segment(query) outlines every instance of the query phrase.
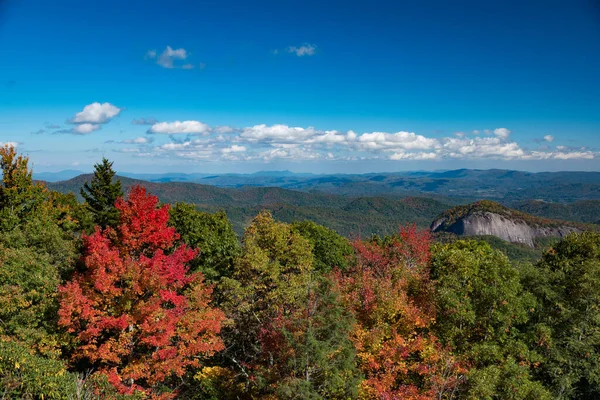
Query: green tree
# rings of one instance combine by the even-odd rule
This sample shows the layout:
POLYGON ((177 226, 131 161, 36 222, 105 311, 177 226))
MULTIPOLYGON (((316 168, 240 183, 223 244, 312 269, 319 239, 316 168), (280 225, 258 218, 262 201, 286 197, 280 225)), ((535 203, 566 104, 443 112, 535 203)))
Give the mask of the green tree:
POLYGON ((292 223, 292 229, 308 240, 313 247, 314 265, 315 270, 322 273, 328 273, 334 268, 345 270, 348 266, 349 261, 354 253, 351 245, 348 240, 330 229, 309 220, 297 222, 292 223))
POLYGON ((488 243, 462 240, 451 244, 438 246, 433 253, 431 272, 431 277, 434 282, 437 307, 437 322, 435 326, 437 336, 467 363, 471 366, 464 389, 464 398, 481 399, 536 399, 549 398, 548 393, 541 384, 533 379, 530 369, 540 361, 539 356, 530 350, 523 339, 519 329, 528 320, 528 310, 533 306, 533 299, 524 292, 520 282, 519 272, 500 251, 492 249, 488 243))
POLYGON ((17 155, 16 149, 8 144, 0 148, 0 167, 2 170, 2 183, 0 187, 0 227, 4 230, 10 230, 17 226, 20 221, 27 215, 35 211, 44 202, 44 189, 42 185, 34 183, 32 179, 32 172, 28 166, 28 158, 21 155, 17 155))
POLYGON ((291 229, 290 225, 274 221, 270 214, 263 212, 256 217, 246 231, 243 242, 243 253, 235 262, 232 278, 223 278, 221 285, 224 301, 221 306, 234 324, 224 332, 227 350, 223 355, 231 367, 242 377, 244 390, 247 395, 260 396, 270 395, 282 398, 350 398, 357 388, 357 376, 352 345, 348 338, 352 325, 352 319, 339 303, 339 297, 329 290, 328 283, 322 281, 314 271, 310 242, 291 229))
POLYGON ((119 221, 119 214, 115 206, 116 198, 123 197, 123 193, 121 181, 115 178, 115 172, 112 168, 113 162, 109 162, 106 158, 103 158, 101 163, 95 165, 94 175, 90 182, 86 182, 80 192, 93 216, 93 220, 95 224, 103 228, 110 226, 114 227, 119 221))
POLYGON ((74 398, 75 377, 67 374, 65 368, 59 360, 64 337, 57 328, 57 289, 62 277, 69 274, 76 258, 77 241, 73 237, 75 226, 72 208, 61 200, 62 196, 52 192, 32 181, 27 157, 17 156, 15 148, 5 147, 0 150, 2 174, 2 184, 0 190, 0 386, 3 396, 17 398, 74 398))
POLYGON ((65 365, 57 360, 53 360, 33 354, 24 346, 17 343, 6 341, 0 341, 0 394, 2 398, 25 399, 72 399, 77 398, 77 377, 73 374, 68 372, 65 365))
POLYGON ((193 204, 178 203, 169 210, 170 214, 169 224, 177 229, 181 241, 190 247, 198 249, 198 255, 189 263, 192 271, 201 271, 205 276, 207 280, 217 282, 222 276, 231 276, 234 261, 240 252, 240 245, 237 237, 224 211, 213 214, 198 211, 193 204))
POLYGON ((55 311, 57 306, 56 294, 61 278, 71 270, 76 256, 76 243, 72 236, 73 225, 69 223, 70 213, 69 209, 58 206, 52 193, 32 181, 27 157, 17 156, 14 148, 5 147, 0 150, 3 183, 0 193, 0 213, 3 217, 0 226, 0 322, 0 339, 18 341, 26 344, 41 353, 53 356, 59 355, 60 340, 57 335, 55 311))
POLYGON ((530 338, 544 357, 538 375, 552 390, 555 399, 600 399, 600 234, 592 231, 570 235, 561 241, 545 254, 540 262, 528 270, 523 279, 524 283, 536 297, 537 305, 529 325, 530 338))

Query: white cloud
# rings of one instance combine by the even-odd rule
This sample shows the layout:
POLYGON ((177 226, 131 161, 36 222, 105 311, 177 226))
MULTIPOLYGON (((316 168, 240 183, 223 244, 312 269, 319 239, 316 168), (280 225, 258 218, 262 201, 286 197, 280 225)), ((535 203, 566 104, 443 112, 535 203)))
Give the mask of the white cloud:
POLYGON ((553 154, 553 158, 562 160, 577 159, 593 159, 595 158, 595 154, 593 152, 589 151, 584 151, 586 152, 568 152, 570 153, 562 152, 558 152, 553 154))
POLYGON ((555 136, 550 135, 546 135, 542 138, 547 142, 553 142, 555 138, 553 137, 555 136))
POLYGON ((296 55, 300 57, 305 56, 312 56, 315 54, 317 46, 312 44, 306 43, 302 44, 304 45, 298 46, 289 46, 286 50, 290 53, 295 53, 296 55))
POLYGON ((505 128, 498 128, 493 131, 495 135, 499 137, 504 139, 508 138, 511 132, 511 131, 505 128))
POLYGON ((147 59, 152 59, 156 58, 157 54, 157 53, 155 49, 151 50, 148 50, 144 58, 147 59))
POLYGON ((400 131, 392 134, 391 133, 379 132, 365 133, 358 137, 358 140, 361 144, 362 148, 369 150, 394 150, 398 149, 409 150, 423 149, 424 150, 436 148, 440 146, 439 140, 418 135, 413 132, 400 131))
POLYGON ((199 121, 193 120, 188 120, 186 121, 162 122, 153 124, 149 130, 148 133, 167 134, 203 134, 205 135, 211 133, 211 128, 210 126, 199 121))
MULTIPOLYGON (((156 63, 162 67, 170 69, 175 67, 174 62, 176 60, 186 60, 189 54, 184 48, 174 49, 170 46, 167 46, 163 52, 158 56, 156 63)), ((156 51, 154 55, 156 58, 156 51)))
POLYGON ((555 152, 540 148, 535 151, 524 149, 516 142, 510 139, 510 130, 505 127, 487 131, 487 136, 463 134, 440 138, 428 137, 413 132, 401 131, 393 133, 383 132, 370 132, 359 134, 353 131, 319 130, 312 127, 302 127, 279 124, 272 125, 260 124, 239 129, 226 126, 211 127, 199 121, 156 122, 148 132, 172 135, 180 133, 189 135, 180 139, 171 135, 171 142, 152 147, 147 146, 153 138, 137 138, 122 142, 139 145, 139 156, 154 156, 209 161, 236 161, 259 160, 267 162, 274 160, 364 160, 369 159, 401 161, 410 160, 420 161, 449 159, 460 160, 490 159, 499 160, 589 159, 598 157, 598 153, 583 148, 573 149, 557 147, 555 152), (193 139, 190 135, 205 136, 193 139))
POLYGON ((9 147, 18 147, 19 143, 19 142, 10 141, 8 142, 0 142, 0 147, 8 146, 9 147))
POLYGON ((127 144, 147 144, 152 142, 151 138, 141 137, 136 137, 138 138, 123 140, 122 143, 127 144))
POLYGON ((516 142, 506 142, 502 137, 487 137, 483 138, 477 137, 473 139, 444 138, 443 149, 444 155, 451 158, 492 158, 509 159, 518 158, 524 155, 525 153, 516 142))
POLYGON ((86 105, 82 111, 77 113, 71 121, 73 123, 80 123, 99 124, 106 123, 121 113, 121 109, 108 102, 103 103, 95 102, 91 104, 86 105))
POLYGON ((235 153, 244 152, 247 150, 245 146, 232 145, 231 147, 221 149, 221 152, 224 153, 235 153))
POLYGON ((268 126, 263 124, 250 127, 244 128, 240 134, 240 137, 249 141, 257 142, 260 141, 291 141, 293 142, 303 140, 316 134, 316 131, 311 127, 307 128, 295 127, 290 127, 286 125, 276 125, 268 126))
POLYGON ((388 158, 391 160, 433 160, 438 158, 438 154, 433 152, 421 152, 417 153, 405 152, 398 152, 393 154, 388 158))
POLYGON ((100 125, 98 124, 85 123, 75 126, 72 130, 75 135, 76 134, 81 135, 85 135, 97 130, 100 129, 100 125))
POLYGON ((140 149, 138 148, 125 148, 118 150, 118 152, 127 153, 139 153, 140 151, 140 149))
POLYGON ((234 129, 232 127, 228 126, 219 126, 214 129, 217 133, 222 134, 230 133, 234 132, 234 129))

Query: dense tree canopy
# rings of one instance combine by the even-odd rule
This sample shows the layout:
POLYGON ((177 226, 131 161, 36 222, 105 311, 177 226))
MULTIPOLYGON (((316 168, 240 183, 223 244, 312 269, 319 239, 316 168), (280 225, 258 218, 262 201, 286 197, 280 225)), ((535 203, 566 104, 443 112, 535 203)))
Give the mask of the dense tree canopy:
POLYGON ((223 306, 233 323, 225 338, 228 345, 227 357, 245 378, 244 390, 256 396, 275 395, 285 398, 292 398, 297 395, 301 398, 348 398, 356 389, 358 373, 354 365, 354 351, 348 337, 352 322, 350 315, 343 309, 336 294, 330 292, 327 281, 315 275, 310 243, 288 225, 274 221, 269 213, 261 213, 254 220, 244 234, 243 253, 236 261, 232 278, 224 280, 222 286, 225 299, 223 306))
POLYGON ((529 325, 529 333, 538 351, 544 356, 538 372, 540 379, 550 387, 554 398, 565 399, 569 398, 592 399, 600 397, 600 233, 586 232, 579 234, 572 234, 560 242, 537 263, 524 277, 525 284, 535 296, 537 304, 529 325))
POLYGON ((530 370, 539 360, 538 356, 530 350, 522 338, 518 328, 527 322, 529 309, 533 306, 533 298, 523 291, 519 277, 519 271, 509 263, 507 257, 484 242, 468 241, 459 241, 452 244, 438 247, 434 254, 431 271, 438 313, 435 329, 437 336, 447 345, 455 351, 470 368, 463 390, 466 397, 482 399, 499 397, 516 399, 549 398, 546 390, 537 382, 533 381, 530 370))
POLYGON ((351 261, 353 254, 353 250, 349 241, 334 231, 312 221, 305 220, 292 223, 292 229, 308 240, 313 247, 314 265, 315 270, 322 273, 328 273, 334 268, 345 270, 351 261))
POLYGON ((196 271, 201 271, 208 280, 215 281, 222 277, 231 275, 234 261, 240 251, 239 241, 225 213, 219 212, 212 214, 199 211, 192 204, 179 203, 170 209, 170 217, 169 224, 177 229, 181 241, 197 251, 197 256, 190 262, 191 270, 196 271))
POLYGON ((125 199, 108 160, 103 160, 85 191, 85 206, 72 194, 58 194, 33 181, 27 159, 8 146, 0 148, 2 180, 0 187, 0 397, 31 399, 145 399, 158 398, 207 399, 513 399, 595 399, 600 397, 600 233, 585 232, 568 236, 552 246, 537 263, 512 264, 503 252, 478 239, 432 242, 430 235, 409 226, 392 235, 351 242, 315 222, 299 221, 289 224, 276 221, 269 212, 260 212, 247 227, 240 245, 226 214, 198 212, 193 204, 162 205, 142 187, 134 187, 125 199))

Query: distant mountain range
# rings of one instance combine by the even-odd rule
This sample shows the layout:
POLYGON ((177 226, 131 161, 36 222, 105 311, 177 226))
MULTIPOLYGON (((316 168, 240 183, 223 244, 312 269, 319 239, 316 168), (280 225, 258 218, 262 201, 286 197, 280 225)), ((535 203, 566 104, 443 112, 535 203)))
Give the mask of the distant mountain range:
MULTIPOLYGON (((506 204, 535 200, 556 203, 568 203, 583 200, 600 200, 600 172, 550 172, 536 173, 507 170, 484 170, 460 169, 459 170, 430 172, 424 171, 388 173, 346 174, 319 175, 311 174, 299 174, 288 171, 264 171, 251 174, 191 174, 179 173, 157 174, 144 174, 122 173, 125 177, 152 182, 179 182, 203 184, 221 188, 272 187, 307 192, 316 192, 359 197, 364 196, 404 197, 409 196, 424 196, 438 198, 452 198, 460 202, 469 202, 484 199, 490 199, 506 204)), ((70 179, 80 175, 79 171, 64 171, 57 173, 44 173, 35 175, 36 179, 52 182, 70 179)))
MULTIPOLYGON (((414 223, 426 229, 438 215, 452 207, 484 199, 492 199, 506 206, 535 216, 584 223, 600 223, 600 172, 575 172, 535 173, 495 170, 456 170, 441 172, 418 172, 352 175, 323 175, 297 174, 287 171, 270 171, 253 174, 200 175, 188 174, 135 175, 146 179, 134 179, 130 177, 120 177, 126 189, 140 183, 166 203, 187 202, 196 204, 199 209, 211 212, 222 210, 226 211, 237 232, 241 233, 249 221, 262 209, 270 209, 276 218, 286 222, 308 219, 329 227, 346 236, 396 233, 400 224, 414 223), (204 183, 189 182, 192 178, 204 183)), ((82 184, 92 178, 90 173, 47 184, 51 189, 78 194, 82 184)), ((64 171, 65 175, 74 171, 64 171)))

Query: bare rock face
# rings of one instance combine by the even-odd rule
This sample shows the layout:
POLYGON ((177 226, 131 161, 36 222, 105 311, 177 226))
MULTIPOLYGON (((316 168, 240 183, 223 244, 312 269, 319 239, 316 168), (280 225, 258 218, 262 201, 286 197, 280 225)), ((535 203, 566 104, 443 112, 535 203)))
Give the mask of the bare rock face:
POLYGON ((531 247, 535 247, 534 239, 540 237, 555 237, 560 238, 574 232, 580 232, 581 230, 575 227, 565 225, 563 226, 547 226, 528 223, 522 220, 515 219, 491 212, 487 211, 478 211, 457 219, 449 224, 447 218, 442 216, 431 224, 431 231, 434 232, 442 231, 449 232, 462 236, 471 236, 488 235, 495 236, 509 242, 520 243, 531 247))

